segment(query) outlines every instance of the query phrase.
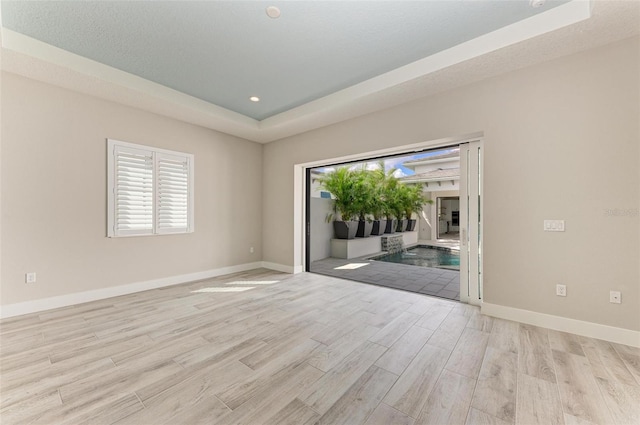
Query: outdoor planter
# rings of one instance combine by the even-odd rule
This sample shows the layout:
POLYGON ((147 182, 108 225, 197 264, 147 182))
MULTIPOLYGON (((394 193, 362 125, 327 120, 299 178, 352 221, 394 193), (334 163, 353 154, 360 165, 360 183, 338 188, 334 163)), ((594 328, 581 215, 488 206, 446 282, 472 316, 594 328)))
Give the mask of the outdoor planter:
MULTIPOLYGON (((333 211, 328 213, 326 219, 327 223, 333 222, 335 238, 340 239, 366 238, 372 235, 390 234, 407 231, 407 220, 390 219, 371 222, 365 218, 380 217, 410 217, 421 210, 423 204, 432 202, 424 198, 423 185, 405 185, 394 176, 395 169, 385 171, 385 163, 380 163, 378 168, 371 170, 365 168, 355 169, 345 166, 336 169, 319 177, 320 187, 331 194, 333 206, 333 211), (360 221, 333 221, 337 218, 345 219, 357 218, 366 220, 360 221)), ((416 221, 411 219, 408 230, 414 230, 416 226, 416 221)))
POLYGON ((416 224, 417 220, 415 219, 409 219, 407 225, 406 231, 414 231, 416 224))
POLYGON ((361 237, 365 238, 370 236, 372 232, 373 226, 373 222, 365 220, 360 220, 359 222, 358 220, 358 225, 356 235, 356 237, 361 237))
POLYGON ((397 221, 396 219, 391 219, 393 220, 388 220, 387 219, 384 233, 390 234, 395 233, 396 229, 397 221))
POLYGON ((381 235, 385 233, 385 231, 387 220, 374 220, 371 234, 376 236, 381 235))
POLYGON ((358 228, 358 221, 335 221, 333 222, 335 237, 338 239, 354 239, 358 228))

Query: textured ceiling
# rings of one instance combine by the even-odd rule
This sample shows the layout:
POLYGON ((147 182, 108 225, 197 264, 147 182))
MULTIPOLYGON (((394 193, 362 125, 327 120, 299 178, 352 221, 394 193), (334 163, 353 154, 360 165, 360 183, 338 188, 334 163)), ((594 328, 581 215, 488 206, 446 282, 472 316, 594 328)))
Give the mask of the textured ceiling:
POLYGON ((567 1, 549 0, 541 8, 532 8, 527 0, 474 1, 304 1, 286 2, 228 1, 2 1, 2 25, 6 28, 84 57, 143 78, 232 111, 261 120, 310 102, 558 6, 567 1), (270 19, 265 12, 266 5, 278 5, 282 12, 280 19, 270 19), (260 103, 249 102, 248 98, 254 95, 261 97, 260 103))
MULTIPOLYGON (((2 71, 16 74, 88 95, 101 98, 258 142, 265 143, 385 109, 540 63, 631 37, 640 35, 640 1, 575 0, 518 23, 478 38, 316 100, 263 120, 259 121, 144 79, 51 46, 3 27, 0 33, 0 66, 2 71)), ((316 34, 320 39, 324 34, 316 34)))

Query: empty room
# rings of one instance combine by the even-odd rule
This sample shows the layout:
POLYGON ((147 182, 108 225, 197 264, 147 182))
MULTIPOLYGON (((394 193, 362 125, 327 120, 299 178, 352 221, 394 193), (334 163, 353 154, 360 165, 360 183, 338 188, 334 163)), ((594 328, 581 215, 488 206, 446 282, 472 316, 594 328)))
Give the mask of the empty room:
POLYGON ((418 425, 423 424, 640 424, 640 1, 570 0, 280 1, 0 1, 0 424, 17 424, 272 424, 418 425))

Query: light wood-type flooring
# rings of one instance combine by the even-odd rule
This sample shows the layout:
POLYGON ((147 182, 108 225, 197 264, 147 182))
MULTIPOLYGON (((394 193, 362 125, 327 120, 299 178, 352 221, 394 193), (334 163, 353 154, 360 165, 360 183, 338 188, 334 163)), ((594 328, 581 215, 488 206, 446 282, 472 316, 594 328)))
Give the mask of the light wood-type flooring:
POLYGON ((5 424, 259 424, 282 425, 326 424, 407 425, 430 424, 638 424, 640 400, 640 351, 634 348, 480 315, 478 308, 427 296, 311 274, 289 275, 261 270, 149 291, 1 321, 0 423, 5 424))

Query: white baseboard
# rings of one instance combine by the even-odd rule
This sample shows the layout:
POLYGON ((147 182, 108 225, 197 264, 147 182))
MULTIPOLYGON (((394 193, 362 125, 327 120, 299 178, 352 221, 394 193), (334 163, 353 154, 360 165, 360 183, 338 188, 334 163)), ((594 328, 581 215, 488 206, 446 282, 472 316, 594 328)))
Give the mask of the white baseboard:
POLYGON ((302 266, 290 266, 277 263, 268 262, 262 261, 262 267, 273 270, 291 274, 296 274, 302 272, 302 266))
POLYGON ((265 267, 262 262, 254 262, 198 272, 145 281, 111 287, 30 301, 0 306, 0 318, 7 318, 27 314, 99 300, 142 291, 210 278, 223 275, 265 267))
POLYGON ((608 341, 636 347, 640 347, 640 332, 606 325, 536 312, 488 303, 484 302, 481 307, 482 314, 556 330, 608 341))

